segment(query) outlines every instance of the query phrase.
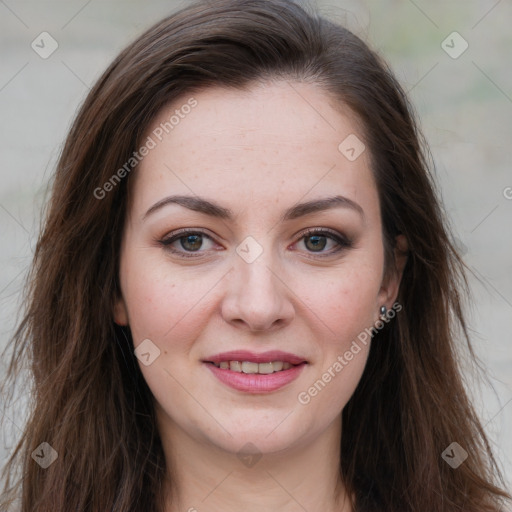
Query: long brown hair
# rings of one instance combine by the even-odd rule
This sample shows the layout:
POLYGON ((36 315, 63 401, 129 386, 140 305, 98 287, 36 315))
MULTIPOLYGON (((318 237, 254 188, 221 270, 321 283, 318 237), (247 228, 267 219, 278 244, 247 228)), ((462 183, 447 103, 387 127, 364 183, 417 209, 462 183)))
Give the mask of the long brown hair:
POLYGON ((354 493, 356 512, 409 512, 496 511, 507 496, 484 431, 464 391, 457 340, 467 341, 466 353, 472 354, 463 308, 468 290, 464 264, 456 252, 436 191, 427 151, 406 96, 385 63, 354 34, 289 0, 207 0, 195 3, 153 26, 118 56, 89 93, 69 133, 55 173, 51 197, 28 280, 24 317, 12 340, 13 352, 5 384, 14 385, 24 363, 28 364, 33 378, 30 414, 23 435, 4 470, 4 511, 16 495, 21 499, 21 512, 38 511, 163 511, 163 481, 168 475, 154 414, 152 396, 135 359, 130 331, 113 323, 113 303, 119 292, 118 269, 121 235, 127 207, 128 162, 141 143, 148 126, 162 107, 175 99, 213 85, 239 89, 266 79, 300 80, 317 84, 354 112, 362 123, 380 199, 387 270, 392 268, 395 235, 405 234, 410 252, 397 298, 404 310, 376 335, 362 379, 344 410, 340 473, 348 490, 354 493), (45 441, 58 453, 58 460, 43 470, 30 455, 45 441), (440 455, 454 441, 468 453, 468 459, 455 470, 440 455), (13 484, 8 476, 18 466, 22 477, 13 484))

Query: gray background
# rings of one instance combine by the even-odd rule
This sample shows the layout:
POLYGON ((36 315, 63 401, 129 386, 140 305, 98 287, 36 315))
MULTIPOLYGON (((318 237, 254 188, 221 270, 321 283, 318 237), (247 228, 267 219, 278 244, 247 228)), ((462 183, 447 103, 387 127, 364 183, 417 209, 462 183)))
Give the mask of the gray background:
MULTIPOLYGON (((469 318, 476 350, 489 372, 490 380, 479 385, 468 377, 469 386, 506 476, 509 490, 512 486, 512 341, 509 328, 512 317, 512 187, 511 159, 512 127, 512 7, 510 2, 491 0, 430 1, 422 0, 379 0, 365 1, 321 0, 315 3, 324 13, 351 28, 385 57, 412 98, 431 148, 444 204, 469 268, 474 298, 469 318), (455 30, 470 46, 457 58, 452 58, 443 50, 442 43, 455 30)), ((73 116, 91 86, 119 51, 146 28, 185 2, 167 1, 28 1, 0 0, 0 108, 1 114, 0 219, 2 242, 0 246, 0 349, 4 347, 13 331, 19 306, 20 292, 37 236, 45 189, 73 116), (43 31, 50 33, 60 46, 48 59, 42 59, 31 47, 31 43, 43 31)), ((25 395, 5 413, 7 417, 0 444, 0 467, 22 425, 25 395)), ((445 44, 452 46, 452 53, 462 49, 462 40, 450 36, 445 44)), ((0 362, 0 378, 5 373, 6 360, 0 362)))

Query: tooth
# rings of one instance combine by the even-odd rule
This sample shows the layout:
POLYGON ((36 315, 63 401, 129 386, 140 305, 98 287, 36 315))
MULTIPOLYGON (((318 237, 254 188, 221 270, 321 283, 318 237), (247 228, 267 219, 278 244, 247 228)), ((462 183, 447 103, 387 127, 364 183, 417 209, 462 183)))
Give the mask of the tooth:
POLYGON ((258 368, 258 372, 261 374, 270 374, 274 372, 273 363, 271 362, 267 363, 259 363, 258 368))
POLYGON ((272 364, 274 372, 279 371, 281 371, 283 368, 283 362, 281 361, 273 361, 272 364))
POLYGON ((238 372, 242 372, 242 364, 238 361, 230 361, 230 370, 233 371, 238 372))
POLYGON ((241 370, 243 373, 250 374, 254 374, 258 373, 258 367, 259 367, 258 363, 243 361, 241 365, 241 370))
POLYGON ((236 372, 242 372, 248 374, 271 374, 275 372, 290 369, 293 365, 288 362, 276 361, 265 363, 258 363, 247 361, 223 361, 219 363, 214 363, 216 367, 223 369, 229 369, 236 372))

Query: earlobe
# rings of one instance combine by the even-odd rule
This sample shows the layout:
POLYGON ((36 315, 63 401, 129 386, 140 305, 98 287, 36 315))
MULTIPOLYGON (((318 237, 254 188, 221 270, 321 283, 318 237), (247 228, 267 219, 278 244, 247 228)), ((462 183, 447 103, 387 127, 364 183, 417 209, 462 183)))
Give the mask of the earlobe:
POLYGON ((124 326, 128 326, 128 317, 126 308, 123 297, 117 298, 113 309, 114 321, 117 325, 124 326))

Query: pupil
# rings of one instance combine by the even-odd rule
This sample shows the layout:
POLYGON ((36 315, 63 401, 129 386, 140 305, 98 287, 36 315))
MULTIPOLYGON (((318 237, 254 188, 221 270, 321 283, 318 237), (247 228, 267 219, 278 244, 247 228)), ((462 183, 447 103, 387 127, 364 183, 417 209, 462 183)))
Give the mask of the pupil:
POLYGON ((323 250, 321 249, 325 248, 326 242, 326 237, 321 235, 316 235, 307 237, 309 240, 313 240, 313 244, 312 248, 314 249, 318 249, 323 250), (319 244, 319 239, 324 239, 320 241, 320 243, 319 244))
POLYGON ((193 251, 199 249, 201 245, 201 235, 189 235, 183 238, 182 241, 182 247, 187 250, 191 250, 193 251), (185 244, 189 244, 189 243, 193 246, 191 247, 186 247, 185 244), (184 244, 183 242, 184 239, 184 244))

